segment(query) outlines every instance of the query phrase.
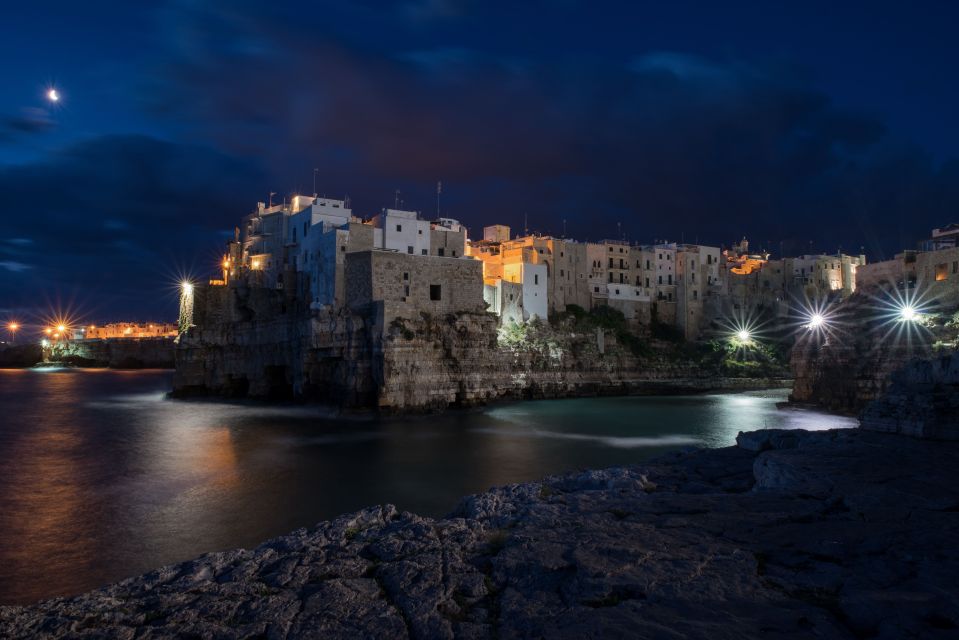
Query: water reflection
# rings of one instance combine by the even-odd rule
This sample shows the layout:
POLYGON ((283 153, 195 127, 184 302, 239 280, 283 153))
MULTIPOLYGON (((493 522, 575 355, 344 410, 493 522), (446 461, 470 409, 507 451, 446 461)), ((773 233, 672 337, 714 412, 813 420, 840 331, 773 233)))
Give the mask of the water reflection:
POLYGON ((730 445, 738 431, 764 427, 827 428, 852 425, 851 420, 812 413, 777 411, 775 403, 785 398, 785 392, 667 398, 609 398, 517 403, 486 410, 403 420, 339 419, 316 407, 276 407, 165 400, 168 372, 45 371, 0 371, 0 464, 4 470, 0 492, 0 603, 29 602, 42 597, 73 593, 212 550, 252 546, 269 537, 371 504, 392 502, 401 508, 437 516, 449 511, 459 497, 498 484, 524 481, 572 469, 632 463, 682 445, 730 445))

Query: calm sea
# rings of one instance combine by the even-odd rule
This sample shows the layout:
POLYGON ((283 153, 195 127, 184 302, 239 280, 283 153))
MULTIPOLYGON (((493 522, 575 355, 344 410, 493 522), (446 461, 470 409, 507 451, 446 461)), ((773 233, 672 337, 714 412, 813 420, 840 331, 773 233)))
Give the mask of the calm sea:
POLYGON ((267 538, 370 505, 392 502, 402 509, 439 517, 450 510, 461 496, 501 484, 531 480, 570 470, 633 463, 678 447, 694 445, 717 447, 732 444, 738 431, 767 427, 818 429, 855 426, 851 419, 810 412, 778 411, 774 404, 785 399, 786 390, 724 395, 574 399, 515 403, 478 411, 405 419, 343 419, 317 407, 174 401, 165 397, 172 373, 163 371, 49 370, 0 370, 0 604, 27 603, 52 596, 73 594, 209 551, 254 546, 267 538))

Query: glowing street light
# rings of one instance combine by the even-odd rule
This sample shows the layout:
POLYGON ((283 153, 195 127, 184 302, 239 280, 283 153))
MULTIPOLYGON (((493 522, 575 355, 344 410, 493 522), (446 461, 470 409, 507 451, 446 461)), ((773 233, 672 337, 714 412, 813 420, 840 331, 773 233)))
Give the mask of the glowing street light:
POLYGON ((741 329, 735 333, 740 342, 746 343, 751 340, 751 332, 746 329, 741 329))
POLYGON ((913 322, 918 320, 920 316, 919 311, 911 305, 903 305, 899 310, 899 316, 901 321, 906 322, 913 322))
POLYGON ((188 281, 181 281, 181 288, 184 295, 188 295, 192 294, 193 290, 193 284, 188 281))
POLYGON ((814 313, 809 319, 807 326, 810 330, 815 330, 823 327, 826 322, 825 317, 820 313, 814 313))
POLYGON ((16 337, 16 333, 20 327, 19 323, 15 322, 10 322, 7 327, 11 335, 11 342, 15 342, 16 337))

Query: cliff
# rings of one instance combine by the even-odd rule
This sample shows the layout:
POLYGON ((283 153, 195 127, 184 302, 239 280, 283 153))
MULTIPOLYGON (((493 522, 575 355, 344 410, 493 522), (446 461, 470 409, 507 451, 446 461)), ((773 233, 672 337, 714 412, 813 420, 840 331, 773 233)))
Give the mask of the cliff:
POLYGON ((130 339, 104 339, 59 341, 44 349, 43 361, 49 363, 60 363, 73 366, 123 368, 131 369, 146 368, 174 368, 174 343, 172 338, 132 338, 130 339))
POLYGON ((867 405, 861 416, 862 427, 869 430, 904 434, 916 437, 945 440, 959 440, 959 353, 926 361, 914 361, 892 374, 889 386, 885 394, 867 405))
POLYGON ((764 431, 740 434, 737 447, 677 453, 642 466, 583 472, 495 489, 464 499, 447 518, 434 520, 380 505, 266 542, 255 549, 212 553, 72 598, 51 600, 32 607, 0 607, 0 636, 11 638, 93 637, 312 638, 502 638, 513 637, 750 638, 793 637, 851 638, 954 637, 959 626, 959 553, 954 543, 959 531, 959 483, 955 482, 959 445, 856 430, 824 432, 764 431))
POLYGON ((959 332, 954 319, 955 308, 944 308, 925 314, 921 322, 903 323, 873 297, 857 294, 837 307, 829 334, 825 340, 812 334, 802 335, 792 350, 790 362, 794 383, 791 400, 801 403, 811 403, 836 412, 857 414, 870 402, 880 398, 889 386, 892 374, 913 361, 930 359, 955 351, 959 332))
POLYGON ((551 324, 540 322, 498 330, 495 316, 484 312, 462 312, 433 316, 424 313, 412 318, 396 317, 381 303, 362 310, 343 310, 337 313, 305 310, 298 306, 297 297, 281 291, 239 287, 198 288, 194 308, 195 326, 181 336, 176 353, 175 394, 291 398, 332 402, 347 408, 375 408, 384 412, 428 411, 472 406, 509 398, 544 398, 583 395, 681 392, 769 387, 788 384, 788 371, 772 362, 748 372, 725 370, 720 352, 653 340, 642 341, 613 324, 572 317, 551 324))

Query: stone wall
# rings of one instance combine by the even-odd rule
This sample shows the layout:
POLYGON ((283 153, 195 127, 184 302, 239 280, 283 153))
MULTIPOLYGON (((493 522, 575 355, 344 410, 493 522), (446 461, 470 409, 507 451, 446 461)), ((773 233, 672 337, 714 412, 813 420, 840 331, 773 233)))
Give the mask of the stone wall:
POLYGON ((350 305, 355 310, 365 310, 375 301, 384 301, 397 317, 416 318, 421 313, 438 314, 484 310, 482 265, 480 261, 462 258, 425 257, 386 251, 366 251, 346 254, 346 285, 350 293, 350 305))

